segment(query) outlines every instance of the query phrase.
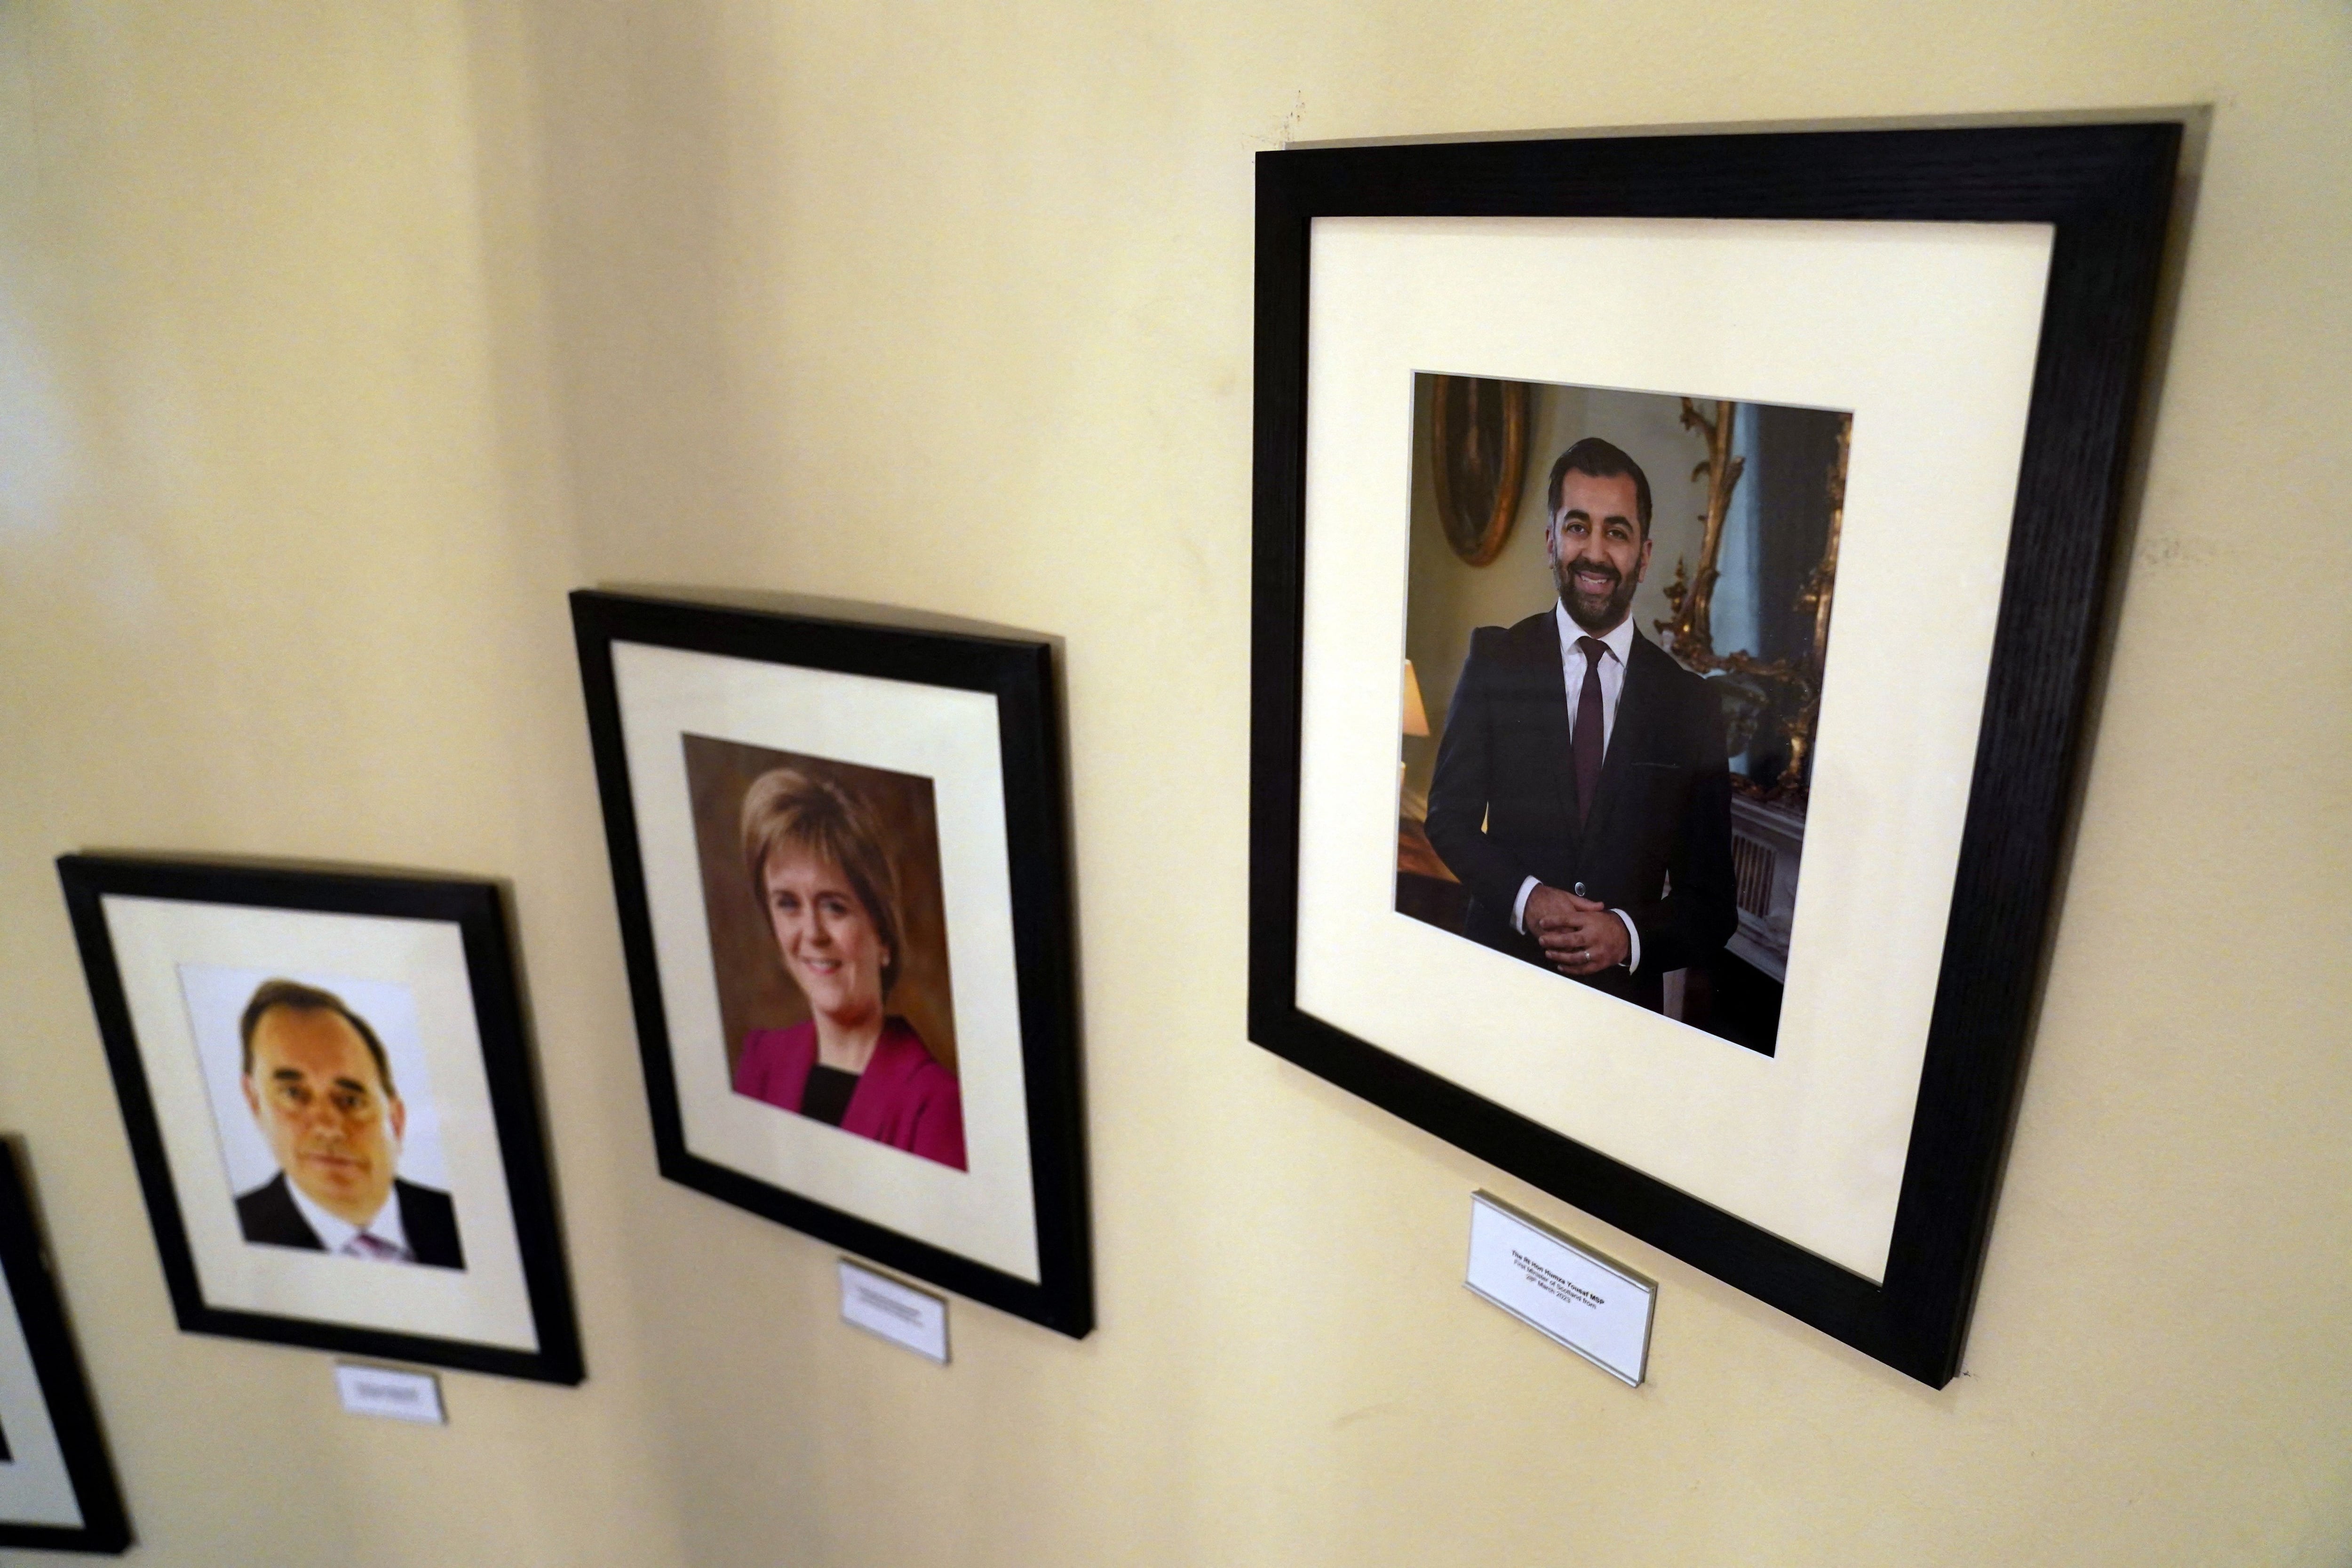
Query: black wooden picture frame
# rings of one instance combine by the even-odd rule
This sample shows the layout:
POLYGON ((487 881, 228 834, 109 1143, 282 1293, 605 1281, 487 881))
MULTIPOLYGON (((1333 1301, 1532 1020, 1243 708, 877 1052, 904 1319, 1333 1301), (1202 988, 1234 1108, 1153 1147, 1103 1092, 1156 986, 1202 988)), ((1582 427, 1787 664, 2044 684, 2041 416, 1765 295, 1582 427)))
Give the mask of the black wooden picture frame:
POLYGON ((100 1432, 93 1401, 69 1331, 61 1300, 49 1268, 24 1173, 24 1159, 14 1139, 0 1140, 0 1270, 4 1268, 9 1301, 31 1359, 41 1398, 57 1440, 82 1521, 79 1528, 0 1517, 0 1546, 113 1554, 125 1552, 132 1540, 128 1519, 100 1432))
POLYGON ((1255 1042, 1553 1194, 1934 1387, 1958 1372, 2035 1005, 2089 698, 2180 141, 2177 123, 1601 138, 1294 150, 1260 153, 1257 163, 1254 662, 1249 1034, 1255 1042), (1780 219, 2053 225, 2054 233, 2004 581, 1941 966, 1884 1282, 1877 1284, 1302 1011, 1297 1003, 1309 301, 1314 219, 1355 216, 1780 219))
POLYGON ((1094 1310, 1062 744, 1052 644, 1039 640, 904 628, 766 610, 723 607, 583 589, 570 600, 659 1168, 666 1178, 934 1285, 1076 1338, 1092 1331, 1094 1310), (1011 899, 1011 923, 1038 1278, 1034 1280, 689 1149, 678 1089, 677 1050, 665 998, 647 889, 645 837, 634 799, 614 648, 626 644, 986 695, 994 699, 1011 899))
POLYGON ((59 874, 175 1314, 182 1330, 565 1384, 578 1384, 586 1374, 503 899, 495 882, 104 855, 67 855, 58 859, 59 874), (452 925, 460 940, 492 1121, 536 1349, 247 1310, 207 1300, 166 1150, 164 1133, 103 900, 110 896, 247 910, 372 916, 452 925))

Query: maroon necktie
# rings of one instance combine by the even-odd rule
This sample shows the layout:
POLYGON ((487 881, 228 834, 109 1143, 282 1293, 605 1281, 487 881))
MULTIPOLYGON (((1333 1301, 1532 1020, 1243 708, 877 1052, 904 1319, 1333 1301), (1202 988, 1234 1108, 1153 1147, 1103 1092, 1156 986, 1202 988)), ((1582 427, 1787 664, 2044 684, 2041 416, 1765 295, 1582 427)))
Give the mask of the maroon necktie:
POLYGON ((1577 705, 1572 741, 1580 830, 1586 825, 1602 771, 1605 742, 1601 665, 1607 647, 1596 637, 1581 637, 1576 643, 1587 662, 1577 705))

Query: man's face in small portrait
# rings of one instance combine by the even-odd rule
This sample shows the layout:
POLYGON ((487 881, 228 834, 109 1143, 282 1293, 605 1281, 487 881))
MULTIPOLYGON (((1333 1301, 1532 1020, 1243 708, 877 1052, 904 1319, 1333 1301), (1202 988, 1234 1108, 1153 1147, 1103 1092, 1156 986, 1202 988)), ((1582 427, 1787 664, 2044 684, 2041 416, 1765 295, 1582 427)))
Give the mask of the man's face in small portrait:
POLYGON ((367 1043, 348 1020, 330 1008, 269 1007, 254 1025, 243 1089, 249 1108, 282 1170, 303 1194, 346 1223, 362 1226, 381 1210, 394 1185, 405 1108, 387 1086, 367 1043))
POLYGON ((1639 521, 1637 487, 1631 475, 1600 477, 1571 470, 1561 476, 1560 501, 1547 533, 1547 555, 1557 583, 1561 604, 1577 625, 1594 636, 1606 633, 1623 620, 1649 563, 1651 547, 1639 521))

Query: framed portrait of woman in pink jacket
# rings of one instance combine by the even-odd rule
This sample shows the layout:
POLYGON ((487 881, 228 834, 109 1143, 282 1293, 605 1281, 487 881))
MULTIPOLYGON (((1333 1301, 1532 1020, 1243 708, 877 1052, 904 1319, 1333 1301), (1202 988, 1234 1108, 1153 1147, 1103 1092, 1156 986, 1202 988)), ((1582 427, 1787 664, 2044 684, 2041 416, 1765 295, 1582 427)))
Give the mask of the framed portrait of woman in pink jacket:
POLYGON ((799 613, 720 608, 583 591, 572 602, 656 1149, 665 1176, 905 1273, 1077 1337, 1092 1323, 1059 740, 1047 641, 877 626, 799 613))

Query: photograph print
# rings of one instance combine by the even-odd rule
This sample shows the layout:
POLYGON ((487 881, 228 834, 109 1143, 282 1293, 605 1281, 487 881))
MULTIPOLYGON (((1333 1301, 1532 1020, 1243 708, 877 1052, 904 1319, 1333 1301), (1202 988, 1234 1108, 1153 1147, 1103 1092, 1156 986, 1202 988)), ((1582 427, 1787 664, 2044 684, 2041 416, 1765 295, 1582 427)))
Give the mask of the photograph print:
POLYGON ((58 865, 173 1298, 184 1328, 556 1382, 581 1381, 580 1353, 499 900, 490 884, 68 855, 58 865))
POLYGON ((463 1270, 464 1258, 412 994, 396 983, 331 974, 284 975, 256 969, 188 963, 177 966, 241 1230, 247 1243, 312 1251, 364 1261, 463 1270))
POLYGON ((925 1281, 1079 1337, 1092 1325, 1058 731, 1049 645, 1032 639, 899 627, 583 591, 572 604, 659 1167, 670 1179, 925 1281))
POLYGON ((957 1170, 966 1169, 932 783, 917 776, 687 734, 682 740, 733 1092, 957 1170))
POLYGON ((1414 377, 1412 487, 1396 889, 1397 910, 1607 994, 1769 1056, 1774 1051, 1801 862, 1811 741, 1825 669, 1851 419, 1844 412, 1708 398, 1424 374, 1414 377))

